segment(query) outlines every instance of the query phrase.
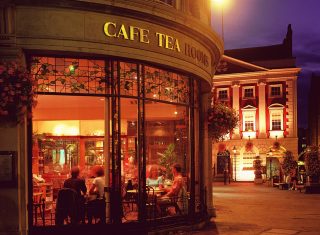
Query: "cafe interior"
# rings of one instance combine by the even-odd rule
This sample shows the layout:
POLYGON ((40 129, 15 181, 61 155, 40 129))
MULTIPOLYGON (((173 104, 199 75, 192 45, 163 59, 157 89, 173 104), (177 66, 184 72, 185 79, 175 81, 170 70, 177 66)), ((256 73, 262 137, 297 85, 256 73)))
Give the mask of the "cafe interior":
MULTIPOLYGON (((190 120, 195 123, 198 118, 197 95, 197 82, 186 76, 142 64, 118 61, 52 57, 32 57, 32 74, 37 79, 37 105, 33 108, 32 131, 33 139, 32 158, 33 226, 55 226, 58 194, 64 186, 64 181, 71 177, 70 170, 76 166, 80 169, 79 177, 85 181, 87 192, 84 196, 86 201, 90 200, 89 190, 95 177, 94 170, 97 165, 104 168, 105 192, 105 217, 96 219, 95 222, 112 223, 115 219, 123 223, 145 219, 150 220, 161 218, 187 215, 190 186, 190 150, 192 145, 197 145, 198 127, 190 128, 190 120), (160 212, 156 201, 171 188, 174 180, 170 167, 176 162, 182 167, 181 172, 186 186, 185 201, 177 207, 176 201, 160 212), (163 185, 152 186, 145 185, 149 174, 149 170, 153 165, 158 171, 158 176, 162 178, 163 185), (118 205, 112 209, 114 202, 118 205), (144 200, 143 206, 139 201, 144 200)), ((71 223, 66 216, 64 224, 71 223)), ((194 177, 199 177, 198 171, 194 177)))

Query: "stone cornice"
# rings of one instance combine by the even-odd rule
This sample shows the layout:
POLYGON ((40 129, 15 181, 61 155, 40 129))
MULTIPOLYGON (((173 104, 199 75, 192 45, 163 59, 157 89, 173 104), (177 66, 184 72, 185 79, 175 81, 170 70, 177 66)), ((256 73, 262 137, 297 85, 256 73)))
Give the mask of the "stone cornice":
POLYGON ((275 79, 285 81, 289 78, 294 80, 297 79, 297 75, 302 70, 299 68, 285 68, 283 69, 274 69, 266 71, 254 72, 239 73, 227 74, 219 75, 215 75, 213 79, 213 83, 222 83, 236 81, 243 80, 246 82, 257 82, 260 80, 270 80, 275 79))
MULTIPOLYGON (((218 62, 219 58, 223 53, 223 43, 219 36, 210 28, 210 26, 205 24, 188 14, 178 10, 152 2, 144 1, 125 1, 121 0, 117 1, 90 1, 68 0, 15 0, 15 5, 20 5, 37 7, 48 7, 65 8, 111 14, 135 19, 153 23, 175 30, 193 38, 204 46, 210 51, 212 51, 213 61, 218 62)), ((216 67, 216 64, 211 65, 216 67)))

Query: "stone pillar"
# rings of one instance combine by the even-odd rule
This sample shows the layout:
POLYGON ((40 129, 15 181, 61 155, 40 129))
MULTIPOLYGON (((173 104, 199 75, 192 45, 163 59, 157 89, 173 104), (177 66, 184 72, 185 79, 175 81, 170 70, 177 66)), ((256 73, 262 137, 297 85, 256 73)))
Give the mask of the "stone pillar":
POLYGON ((265 138, 267 137, 266 122, 266 91, 265 93, 266 86, 266 82, 264 81, 259 81, 258 85, 259 87, 259 126, 259 138, 265 138))
MULTIPOLYGON (((239 87, 240 87, 239 83, 234 83, 232 86, 232 98, 233 104, 232 102, 232 107, 239 115, 240 111, 240 99, 239 95, 240 95, 239 91, 239 87)), ((232 136, 232 139, 240 139, 240 132, 239 125, 238 127, 234 129, 234 132, 232 136)))
POLYGON ((208 210, 208 214, 212 216, 215 216, 215 209, 213 205, 212 188, 212 141, 208 136, 207 110, 209 109, 211 100, 211 93, 205 93, 207 94, 202 94, 201 100, 202 116, 204 120, 199 120, 203 122, 202 128, 203 128, 201 132, 202 136, 199 138, 203 140, 202 142, 202 146, 198 146, 204 150, 202 150, 203 154, 202 158, 203 164, 203 174, 204 184, 206 188, 206 196, 207 202, 206 200, 208 210))
MULTIPOLYGON (((11 187, 5 187, 0 190, 0 234, 23 235, 28 233, 27 229, 28 225, 27 207, 28 203, 28 164, 32 164, 28 157, 27 132, 26 117, 25 118, 24 123, 17 125, 14 123, 0 123, 0 151, 15 151, 17 154, 15 164, 17 172, 17 184, 11 187)), ((16 48, 15 21, 15 6, 9 1, 0 2, 0 58, 7 60, 19 60, 25 65, 25 60, 21 48, 16 48)))

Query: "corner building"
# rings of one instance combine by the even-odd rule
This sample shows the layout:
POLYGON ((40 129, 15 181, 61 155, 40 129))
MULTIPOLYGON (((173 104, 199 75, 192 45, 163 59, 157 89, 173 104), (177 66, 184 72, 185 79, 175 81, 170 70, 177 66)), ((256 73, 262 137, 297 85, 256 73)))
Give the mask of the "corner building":
POLYGON ((210 104, 211 80, 223 50, 222 43, 210 26, 210 0, 192 1, 175 0, 171 1, 152 0, 112 1, 77 1, 61 0, 55 1, 18 0, 0 2, 0 59, 22 61, 29 69, 36 82, 35 86, 38 104, 32 111, 33 118, 26 118, 24 124, 14 125, 1 125, 0 144, 1 154, 13 156, 13 183, 1 189, 0 234, 72 234, 106 233, 116 227, 119 232, 132 230, 140 234, 172 224, 189 225, 205 220, 213 209, 211 186, 211 155, 206 125, 206 111, 210 104), (57 198, 65 180, 70 177, 70 169, 74 166, 80 166, 80 177, 85 179, 87 190, 92 186, 93 169, 98 165, 103 167, 105 186, 103 213, 106 217, 99 217, 89 225, 85 214, 84 224, 69 227, 66 220, 63 227, 56 224, 57 198), (145 187, 151 165, 160 165, 158 173, 165 177, 164 185, 170 187, 172 179, 166 167, 168 157, 181 165, 186 189, 170 206, 159 212, 156 199, 157 188, 145 187), (134 189, 128 189, 129 181, 134 189))

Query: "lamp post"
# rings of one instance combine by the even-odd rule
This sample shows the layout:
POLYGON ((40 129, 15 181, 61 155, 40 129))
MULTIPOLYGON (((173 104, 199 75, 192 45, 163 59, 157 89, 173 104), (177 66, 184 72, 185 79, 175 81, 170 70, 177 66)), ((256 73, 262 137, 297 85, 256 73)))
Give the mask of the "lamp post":
POLYGON ((269 166, 270 174, 270 178, 269 179, 271 183, 272 177, 272 151, 270 148, 269 155, 270 160, 269 163, 270 163, 269 166))
POLYGON ((237 181, 236 176, 236 146, 233 147, 234 159, 234 172, 235 176, 234 174, 235 178, 234 176, 234 181, 237 181))

